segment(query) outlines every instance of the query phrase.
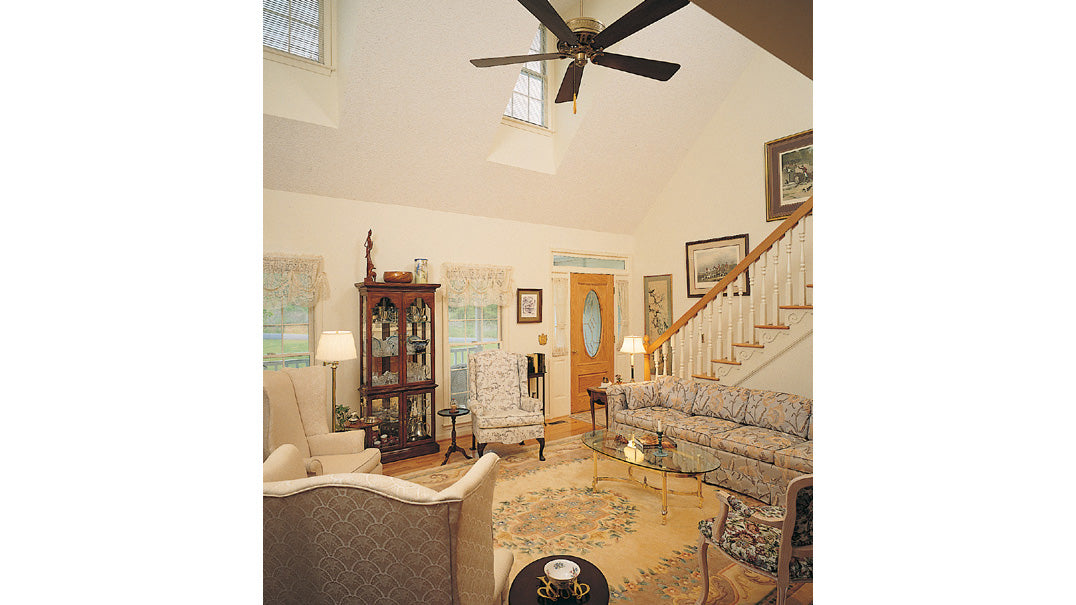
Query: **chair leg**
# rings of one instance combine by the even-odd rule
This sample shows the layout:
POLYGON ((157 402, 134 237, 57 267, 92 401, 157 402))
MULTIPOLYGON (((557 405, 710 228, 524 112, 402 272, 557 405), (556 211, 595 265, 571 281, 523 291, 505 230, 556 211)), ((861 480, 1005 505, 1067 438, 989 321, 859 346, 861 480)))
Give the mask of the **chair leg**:
POLYGON ((478 456, 481 457, 484 453, 484 449, 487 444, 485 443, 478 443, 478 456))
POLYGON ((703 605, 707 599, 709 586, 707 551, 709 543, 700 531, 697 549, 701 572, 701 577, 702 584, 701 593, 695 605, 703 605))
POLYGON ((539 461, 545 461, 544 454, 545 440, 544 436, 537 439, 539 446, 539 461))

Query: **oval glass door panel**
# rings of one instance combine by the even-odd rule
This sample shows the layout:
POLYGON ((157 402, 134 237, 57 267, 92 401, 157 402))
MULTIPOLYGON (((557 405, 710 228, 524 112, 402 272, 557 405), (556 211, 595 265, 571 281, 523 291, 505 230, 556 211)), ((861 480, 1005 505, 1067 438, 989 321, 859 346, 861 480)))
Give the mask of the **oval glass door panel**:
POLYGON ((602 327, 601 312, 600 304, 597 295, 594 290, 590 290, 585 298, 582 312, 583 338, 586 351, 589 356, 593 357, 597 354, 600 344, 602 327))

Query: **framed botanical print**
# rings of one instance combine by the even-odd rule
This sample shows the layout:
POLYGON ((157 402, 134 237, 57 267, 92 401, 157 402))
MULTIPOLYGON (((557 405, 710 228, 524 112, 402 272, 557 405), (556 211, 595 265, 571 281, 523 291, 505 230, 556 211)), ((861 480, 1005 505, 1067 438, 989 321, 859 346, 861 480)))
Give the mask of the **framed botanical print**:
POLYGON ((652 343, 672 325, 672 274, 643 276, 645 333, 649 337, 648 342, 652 343))
POLYGON ((542 289, 517 289, 517 323, 542 323, 542 289))
MULTIPOLYGON (((687 285, 687 296, 692 297, 701 297, 730 273, 745 257, 749 250, 748 233, 696 241, 686 243, 687 285)), ((747 270, 745 270, 740 295, 750 295, 747 270)))
POLYGON ((813 195, 813 129, 766 143, 765 147, 766 163, 766 220, 771 221, 784 219, 792 214, 799 206, 813 195))

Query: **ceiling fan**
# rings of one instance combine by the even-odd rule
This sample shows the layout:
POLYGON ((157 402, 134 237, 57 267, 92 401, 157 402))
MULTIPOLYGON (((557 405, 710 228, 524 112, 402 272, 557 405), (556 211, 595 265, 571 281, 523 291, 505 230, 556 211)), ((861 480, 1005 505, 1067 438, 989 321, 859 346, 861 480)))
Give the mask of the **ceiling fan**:
POLYGON ((606 48, 665 17, 689 4, 689 0, 645 0, 607 27, 595 19, 584 17, 575 18, 565 22, 547 0, 517 0, 558 38, 557 52, 470 60, 477 68, 567 58, 573 59, 567 69, 556 98, 555 103, 572 101, 574 114, 584 67, 589 62, 602 66, 666 82, 680 68, 679 64, 605 52, 606 48))

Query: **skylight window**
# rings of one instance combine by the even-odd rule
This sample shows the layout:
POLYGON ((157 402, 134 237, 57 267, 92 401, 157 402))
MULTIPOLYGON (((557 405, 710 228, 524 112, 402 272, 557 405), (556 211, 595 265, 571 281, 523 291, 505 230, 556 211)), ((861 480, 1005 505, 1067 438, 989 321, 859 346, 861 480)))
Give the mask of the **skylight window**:
MULTIPOLYGON (((546 79, 545 61, 534 61, 525 63, 518 77, 504 115, 540 126, 546 127, 545 97, 546 79)), ((540 54, 545 53, 545 30, 544 26, 540 26, 530 46, 528 54, 540 54)))
POLYGON ((263 45, 318 63, 325 63, 322 39, 322 2, 318 0, 263 0, 263 45))

